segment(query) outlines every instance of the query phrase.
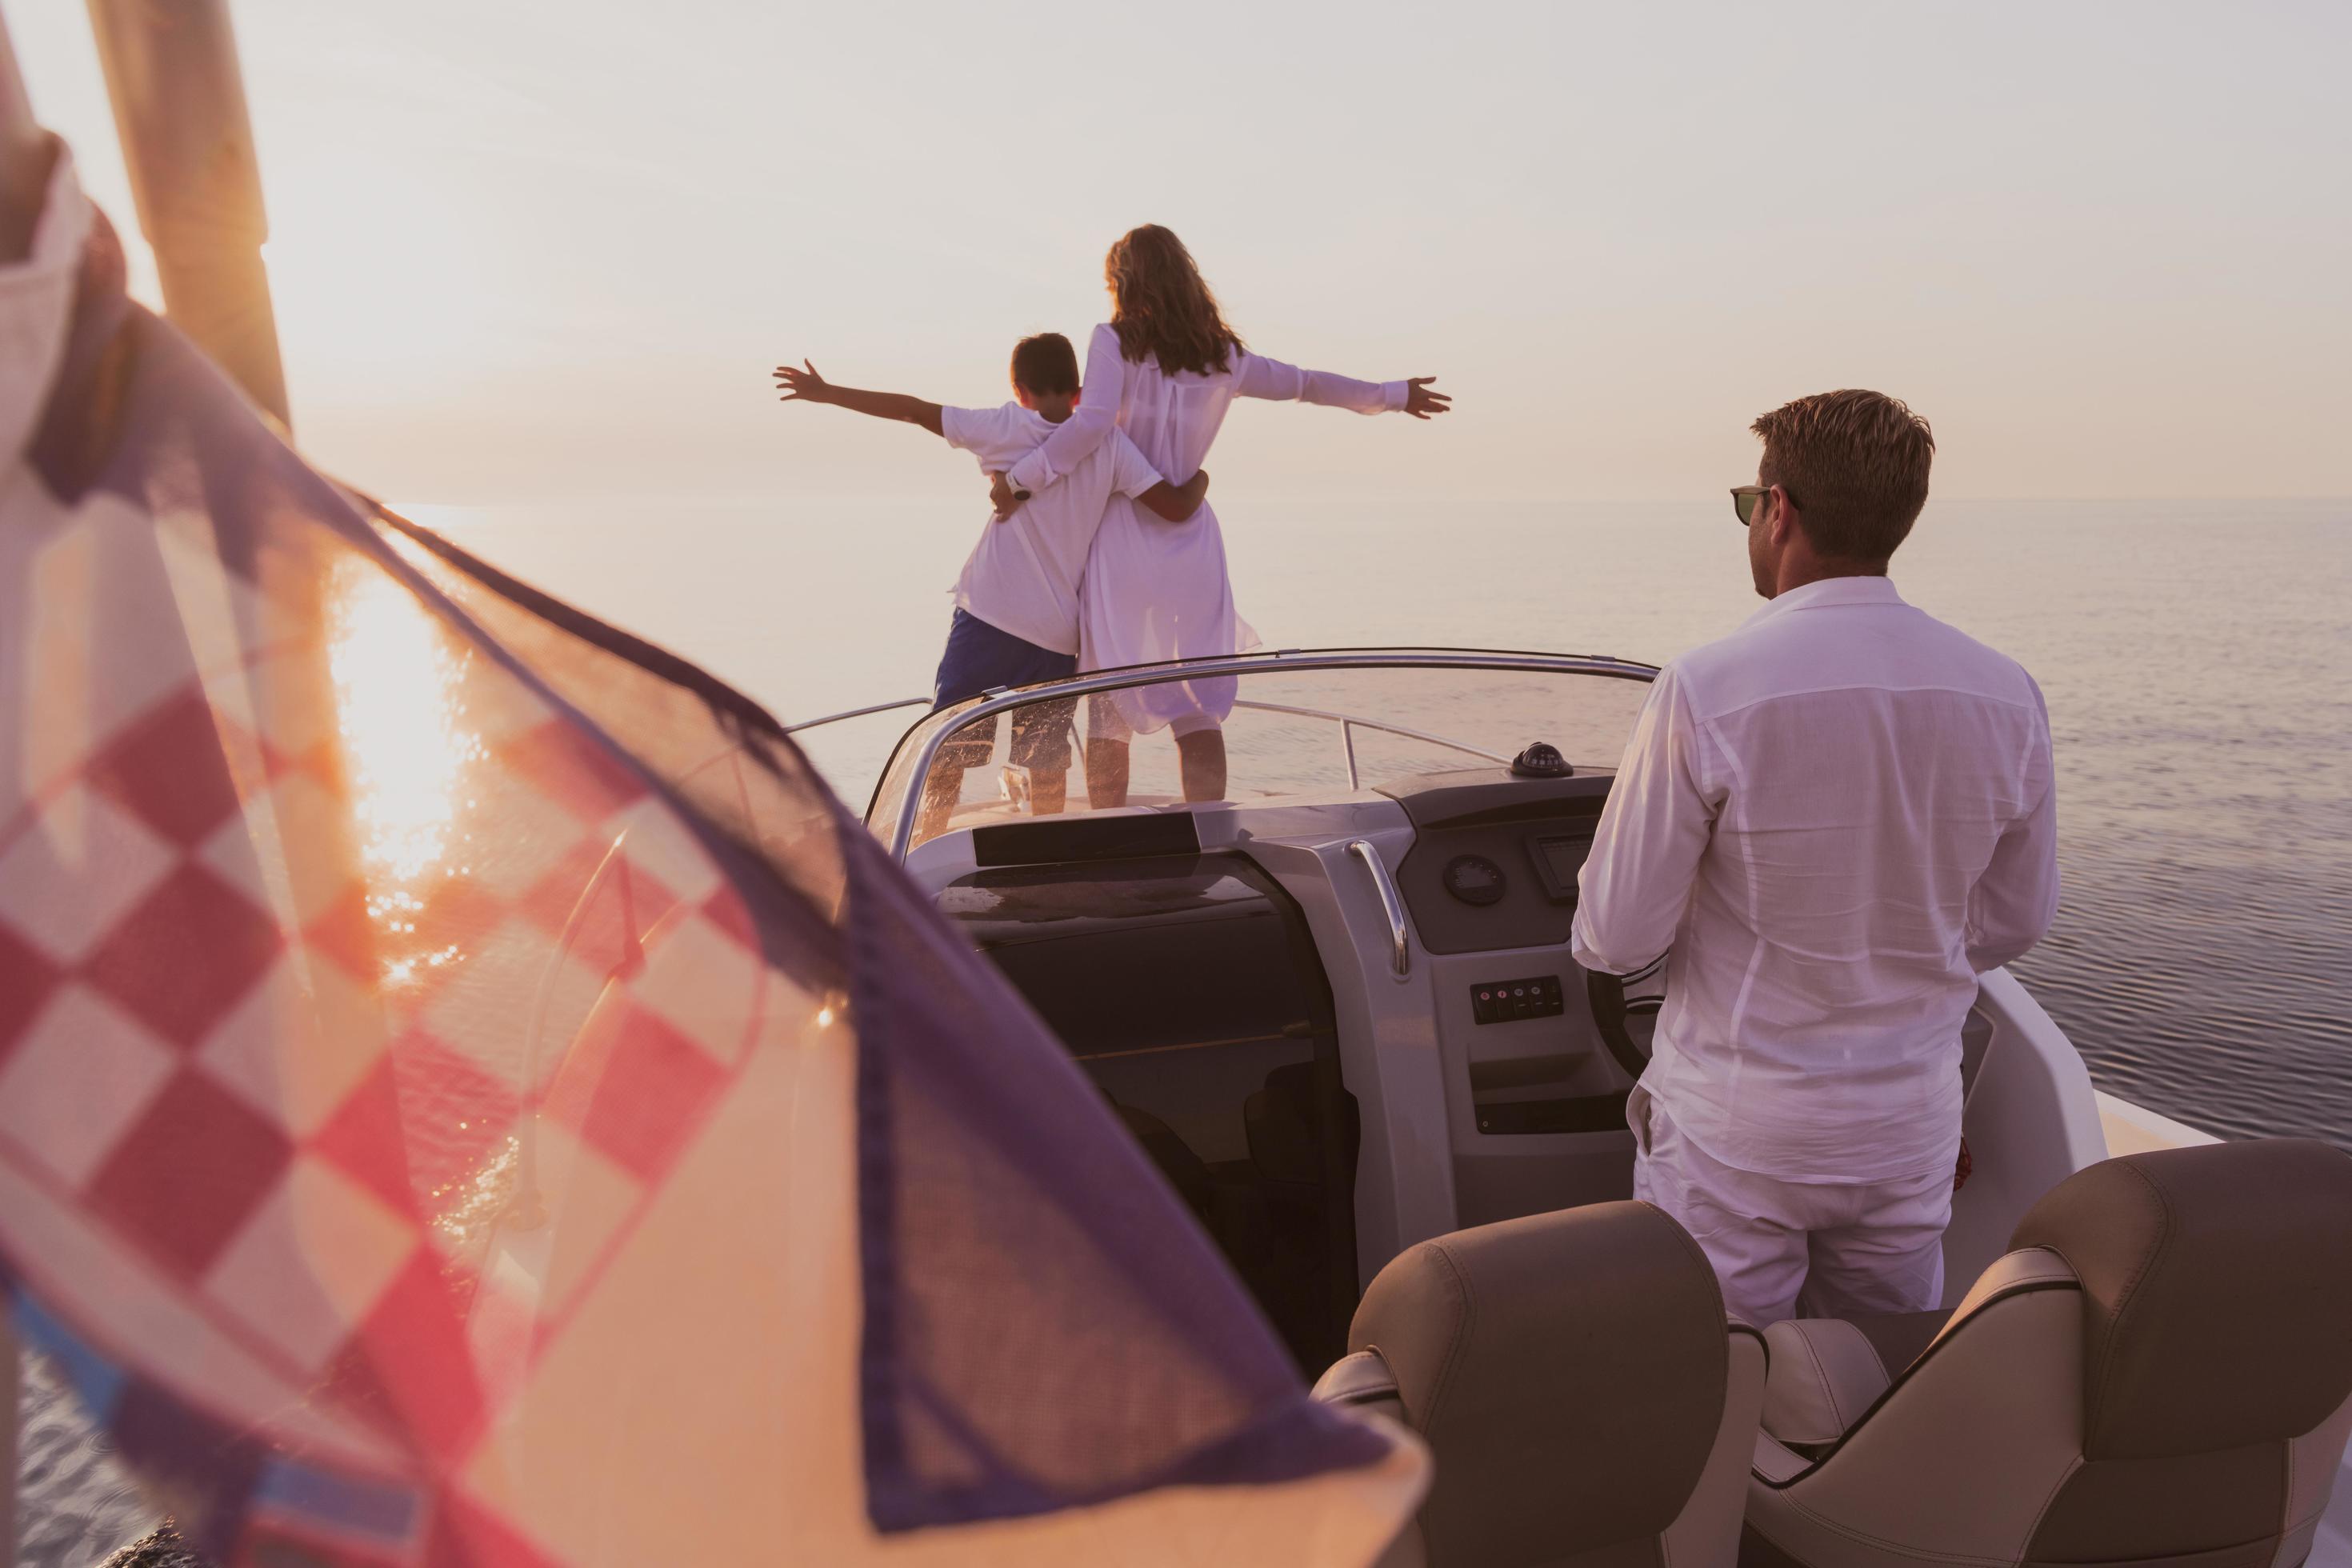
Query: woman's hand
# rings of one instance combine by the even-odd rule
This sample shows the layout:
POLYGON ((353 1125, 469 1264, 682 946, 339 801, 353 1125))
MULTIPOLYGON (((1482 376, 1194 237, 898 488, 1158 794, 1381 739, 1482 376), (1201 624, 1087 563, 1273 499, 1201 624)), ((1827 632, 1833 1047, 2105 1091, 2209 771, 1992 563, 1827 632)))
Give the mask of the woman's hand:
POLYGON ((814 369, 812 363, 804 359, 803 367, 780 366, 773 372, 782 401, 804 400, 822 404, 834 402, 833 389, 814 369))
POLYGON ((1403 411, 1417 418, 1426 419, 1450 411, 1450 396, 1429 390, 1435 378, 1431 376, 1408 379, 1408 400, 1403 411))

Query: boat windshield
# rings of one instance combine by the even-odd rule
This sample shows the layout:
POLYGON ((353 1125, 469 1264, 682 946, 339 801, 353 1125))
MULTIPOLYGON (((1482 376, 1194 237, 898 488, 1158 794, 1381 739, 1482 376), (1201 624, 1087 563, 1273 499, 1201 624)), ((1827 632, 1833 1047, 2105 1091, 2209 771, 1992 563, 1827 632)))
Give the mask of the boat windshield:
POLYGON ((1179 732, 1222 730, 1227 778, 1223 798, 1241 802, 1378 790, 1427 772, 1504 765, 1531 742, 1548 741, 1576 766, 1615 766, 1645 695, 1651 668, 1606 658, 1411 650, 1406 652, 1299 654, 1140 668, 974 700, 921 720, 901 739, 874 798, 868 824, 886 843, 907 848, 953 829, 1036 816, 1170 807, 1185 800, 1179 732), (1122 741, 1128 773, 1123 801, 1109 786, 1122 741), (1097 776, 1089 793, 1089 746, 1097 776))

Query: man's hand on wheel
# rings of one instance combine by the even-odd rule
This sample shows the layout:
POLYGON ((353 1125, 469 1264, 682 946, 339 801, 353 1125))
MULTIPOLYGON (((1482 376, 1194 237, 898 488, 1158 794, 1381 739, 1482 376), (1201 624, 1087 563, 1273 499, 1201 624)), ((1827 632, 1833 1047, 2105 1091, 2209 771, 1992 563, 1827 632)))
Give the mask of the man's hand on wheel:
POLYGON ((1413 377, 1408 380, 1408 400, 1403 411, 1417 418, 1426 419, 1450 411, 1450 396, 1429 390, 1435 377, 1413 377))

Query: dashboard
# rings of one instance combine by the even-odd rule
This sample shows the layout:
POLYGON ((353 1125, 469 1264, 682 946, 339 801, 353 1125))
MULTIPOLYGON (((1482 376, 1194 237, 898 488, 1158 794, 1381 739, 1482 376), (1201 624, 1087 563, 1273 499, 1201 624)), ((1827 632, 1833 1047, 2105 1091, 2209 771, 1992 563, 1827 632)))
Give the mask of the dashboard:
POLYGON ((1585 859, 1613 775, 1599 771, 1555 779, 1517 779, 1492 768, 1424 775, 1391 792, 1413 824, 1414 842, 1398 868, 1397 883, 1423 944, 1431 953, 1446 954, 1566 943, 1576 908, 1578 874, 1585 859))
MULTIPOLYGON (((986 823, 918 846, 908 870, 1045 1018, 1258 1297, 1305 1368, 1322 1364, 1343 1341, 1357 1289, 1402 1247, 1460 1227, 1629 1194, 1633 1150, 1624 1114, 1632 1079, 1603 1037, 1568 942, 1582 868, 1615 775, 1581 767, 1568 776, 1524 779, 1498 766, 1430 773, 1363 791, 986 823)), ((2087 1103, 2088 1079, 2054 1028, 2018 1024, 2015 982, 1988 977, 1986 998, 1962 1032, 1960 1063, 1979 1169, 1955 1215, 1967 1258, 1996 1256, 2015 1216, 2006 1196, 2039 1190, 2047 1167, 2040 1142, 1988 1162, 1988 1128, 2060 1090, 2087 1103), (2020 1046, 2008 1075, 1979 1076, 1995 1057, 1996 1018, 2020 1046)), ((2077 1118, 2097 1137, 2095 1109, 2077 1118)))

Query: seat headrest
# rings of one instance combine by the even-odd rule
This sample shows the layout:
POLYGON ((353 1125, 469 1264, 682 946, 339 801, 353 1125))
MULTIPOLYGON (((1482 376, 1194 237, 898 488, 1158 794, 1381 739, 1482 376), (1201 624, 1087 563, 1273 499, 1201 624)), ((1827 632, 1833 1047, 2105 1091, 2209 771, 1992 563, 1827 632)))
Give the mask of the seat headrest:
POLYGON ((1714 1443, 1724 1405, 1728 1361, 1727 1323, 1715 1276, 1694 1241, 1672 1219, 1644 1203, 1613 1202, 1506 1221, 1436 1237, 1399 1255, 1373 1280, 1350 1326, 1350 1350, 1377 1348, 1394 1374, 1406 1419, 1432 1445, 1436 1477, 1421 1518, 1432 1562, 1502 1565, 1554 1562, 1563 1554, 1661 1532, 1691 1497, 1714 1443))
POLYGON ((2290 1438, 2314 1429, 2352 1393, 2352 1157, 2313 1140, 2263 1140, 2158 1152, 2106 1161, 2080 1172, 2048 1193, 2020 1223, 2011 1247, 2044 1247, 2061 1255, 2081 1279, 2085 1300, 2085 1453, 2091 1459, 2161 1458, 2290 1438))

